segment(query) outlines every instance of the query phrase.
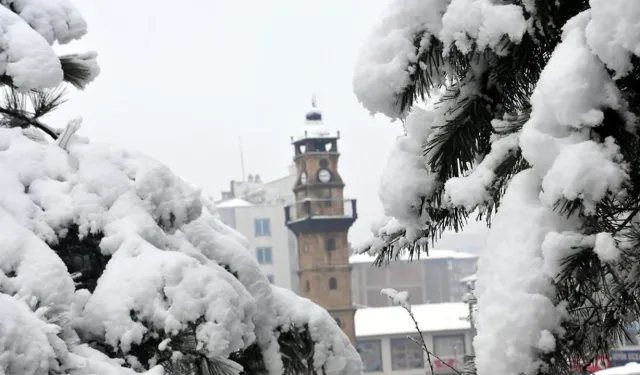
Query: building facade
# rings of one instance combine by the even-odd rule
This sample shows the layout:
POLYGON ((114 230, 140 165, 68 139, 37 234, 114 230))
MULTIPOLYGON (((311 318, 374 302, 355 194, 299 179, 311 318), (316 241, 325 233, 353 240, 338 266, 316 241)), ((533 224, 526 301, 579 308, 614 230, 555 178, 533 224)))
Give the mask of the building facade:
MULTIPOLYGON (((420 336, 407 312, 401 306, 358 309, 355 316, 356 328, 356 346, 364 364, 364 372, 374 375, 421 375, 432 372, 427 358, 427 354, 413 341, 408 336, 420 342, 420 336)), ((466 354, 471 354, 472 333, 468 319, 468 306, 463 303, 446 303, 442 304, 412 305, 412 311, 429 351, 440 359, 431 357, 431 363, 435 374, 444 375, 457 375, 457 371, 461 372, 466 354)))
POLYGON ((230 190, 222 193, 223 200, 216 203, 218 212, 222 221, 227 225, 235 229, 245 236, 251 245, 252 249, 261 268, 274 285, 288 289, 298 293, 297 254, 297 247, 295 237, 284 224, 284 206, 293 201, 293 194, 291 189, 296 179, 296 175, 291 173, 284 177, 270 182, 263 182, 257 176, 252 176, 246 182, 232 181, 230 190))
POLYGON ((428 256, 410 260, 407 255, 381 267, 374 267, 373 262, 376 258, 365 254, 354 255, 350 257, 350 263, 352 267, 352 291, 354 304, 359 307, 377 307, 390 306, 391 302, 387 297, 380 294, 381 288, 392 288, 409 292, 411 304, 459 302, 467 291, 467 286, 459 281, 464 277, 476 273, 478 255, 450 250, 443 250, 431 249, 428 256))
POLYGON ((347 238, 348 230, 357 218, 356 205, 355 200, 345 200, 343 195, 344 183, 338 172, 338 144, 339 134, 328 131, 323 125, 321 112, 314 107, 307 115, 303 135, 292 139, 297 179, 293 188, 294 202, 285 208, 285 219, 287 227, 295 234, 297 240, 298 256, 299 294, 310 299, 327 310, 350 339, 355 342, 354 314, 355 308, 351 299, 351 276, 349 262, 350 251, 347 238))

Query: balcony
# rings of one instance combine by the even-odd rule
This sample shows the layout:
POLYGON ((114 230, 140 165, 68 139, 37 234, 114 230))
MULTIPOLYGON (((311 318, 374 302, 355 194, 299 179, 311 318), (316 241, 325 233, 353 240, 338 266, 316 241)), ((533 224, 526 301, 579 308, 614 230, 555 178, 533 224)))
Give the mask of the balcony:
POLYGON ((310 199, 298 202, 285 207, 285 223, 295 234, 304 233, 333 232, 338 232, 347 231, 357 218, 356 200, 315 200, 310 199))

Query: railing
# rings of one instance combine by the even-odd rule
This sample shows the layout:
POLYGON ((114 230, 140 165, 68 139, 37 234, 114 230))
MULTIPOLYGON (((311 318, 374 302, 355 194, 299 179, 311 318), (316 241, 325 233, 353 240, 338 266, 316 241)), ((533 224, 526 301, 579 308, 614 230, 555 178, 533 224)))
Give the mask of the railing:
POLYGON ((310 199, 292 204, 285 207, 285 218, 287 222, 318 217, 330 218, 333 217, 338 217, 357 218, 356 204, 356 200, 330 200, 326 199, 314 200, 310 199))

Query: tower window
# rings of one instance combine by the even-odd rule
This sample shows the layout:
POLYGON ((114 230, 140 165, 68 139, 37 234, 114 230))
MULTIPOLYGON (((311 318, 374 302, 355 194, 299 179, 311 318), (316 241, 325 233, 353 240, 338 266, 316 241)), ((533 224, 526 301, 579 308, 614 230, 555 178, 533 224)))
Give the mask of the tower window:
POLYGON ((309 293, 311 288, 310 287, 310 282, 311 281, 307 280, 305 282, 305 290, 308 294, 309 293))
POLYGON ((338 327, 342 328, 342 323, 340 318, 336 317, 334 317, 335 320, 338 326, 338 327))
POLYGON ((329 164, 327 159, 320 159, 319 162, 319 166, 322 168, 328 168, 328 164, 329 164))
POLYGON ((258 219, 254 219, 255 238, 256 237, 267 236, 271 236, 270 223, 270 219, 268 218, 260 218, 258 219))
POLYGON ((336 278, 332 277, 330 278, 329 279, 329 289, 332 290, 336 290, 337 288, 337 282, 336 278))
POLYGON ((326 250, 330 251, 336 249, 336 243, 334 238, 328 238, 326 242, 326 250))
POLYGON ((271 264, 273 263, 272 254, 272 248, 270 247, 257 247, 256 252, 257 260, 259 264, 271 264))

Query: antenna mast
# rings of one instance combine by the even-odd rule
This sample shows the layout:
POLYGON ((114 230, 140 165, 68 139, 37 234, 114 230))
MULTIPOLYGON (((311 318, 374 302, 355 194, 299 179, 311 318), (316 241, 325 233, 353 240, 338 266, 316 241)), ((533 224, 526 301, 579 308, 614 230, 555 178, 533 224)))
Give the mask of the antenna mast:
POLYGON ((243 184, 246 183, 246 179, 244 161, 243 150, 242 143, 242 139, 240 135, 238 138, 239 142, 240 158, 241 167, 242 179, 243 184))

